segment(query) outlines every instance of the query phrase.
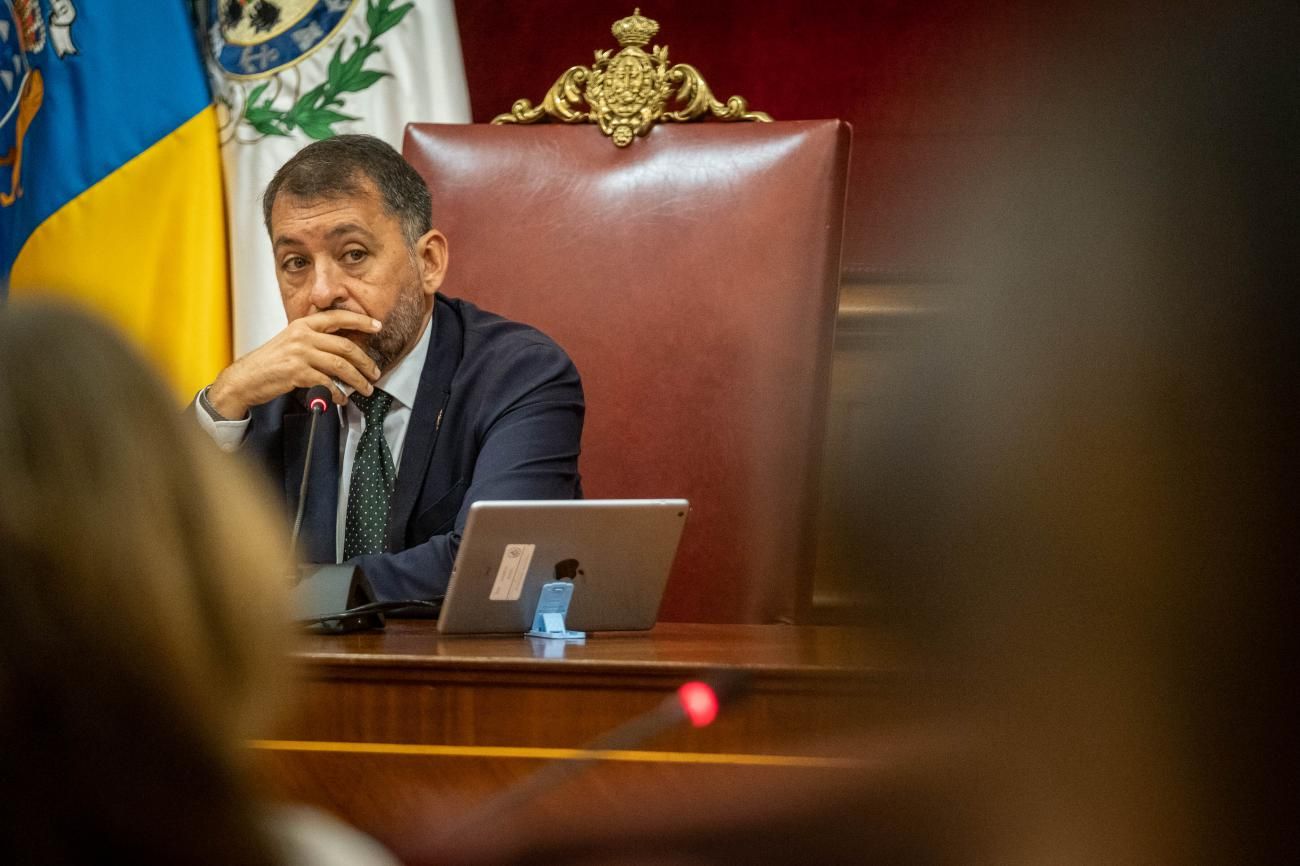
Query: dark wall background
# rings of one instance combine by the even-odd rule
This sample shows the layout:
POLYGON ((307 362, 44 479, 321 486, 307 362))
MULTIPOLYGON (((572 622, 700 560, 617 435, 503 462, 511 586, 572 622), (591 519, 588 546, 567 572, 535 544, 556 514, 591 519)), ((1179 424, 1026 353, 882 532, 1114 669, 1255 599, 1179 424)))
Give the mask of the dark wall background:
MULTIPOLYGON (((1088 17, 999 0, 971 0, 823 2, 712 0, 657 0, 640 11, 661 24, 655 43, 669 46, 669 61, 689 63, 699 69, 719 100, 737 94, 778 119, 843 118, 854 126, 854 148, 844 265, 850 282, 895 281, 946 275, 947 263, 936 229, 972 158, 1004 136, 1024 134, 1020 121, 1026 107, 1037 100, 1035 67, 1087 36, 1088 17)), ((539 103, 548 88, 569 65, 590 64, 593 50, 618 47, 608 27, 632 12, 632 4, 602 0, 461 0, 456 4, 475 123, 488 121, 522 96, 539 103)))

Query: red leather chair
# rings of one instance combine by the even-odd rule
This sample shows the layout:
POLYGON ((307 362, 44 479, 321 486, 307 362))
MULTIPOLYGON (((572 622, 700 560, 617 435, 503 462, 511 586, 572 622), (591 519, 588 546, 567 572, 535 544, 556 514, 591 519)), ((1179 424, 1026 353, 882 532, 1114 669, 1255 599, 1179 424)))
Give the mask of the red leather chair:
POLYGON ((818 483, 835 316, 850 132, 839 120, 741 124, 711 123, 660 125, 627 147, 616 147, 592 125, 511 126, 411 124, 403 150, 433 191, 435 223, 449 238, 451 266, 442 291, 542 329, 568 350, 583 376, 588 409, 581 461, 585 492, 591 498, 687 497, 693 505, 659 618, 666 621, 733 622, 798 621, 810 605, 818 483))

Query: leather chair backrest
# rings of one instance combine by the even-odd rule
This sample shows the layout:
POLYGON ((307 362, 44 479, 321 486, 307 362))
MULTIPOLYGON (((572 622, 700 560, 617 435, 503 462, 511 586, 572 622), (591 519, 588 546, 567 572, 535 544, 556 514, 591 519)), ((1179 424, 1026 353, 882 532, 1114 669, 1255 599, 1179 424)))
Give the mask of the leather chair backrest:
POLYGON ((544 330, 569 352, 583 377, 588 408, 581 461, 585 494, 592 498, 687 497, 693 505, 659 617, 666 621, 733 622, 797 621, 810 603, 818 481, 835 316, 850 129, 840 121, 663 125, 621 149, 592 127, 551 124, 524 126, 411 124, 403 150, 433 191, 435 225, 450 239, 450 269, 442 291, 544 330))

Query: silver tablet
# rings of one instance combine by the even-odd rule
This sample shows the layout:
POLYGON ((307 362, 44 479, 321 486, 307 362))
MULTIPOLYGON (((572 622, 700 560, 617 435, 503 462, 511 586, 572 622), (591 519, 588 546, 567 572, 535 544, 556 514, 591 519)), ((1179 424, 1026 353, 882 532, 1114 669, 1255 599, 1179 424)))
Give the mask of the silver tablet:
POLYGON ((690 504, 685 499, 660 500, 478 501, 471 508, 438 622, 438 631, 447 634, 525 633, 531 628, 543 585, 558 579, 572 582, 573 590, 566 621, 568 629, 586 631, 650 629, 654 624, 690 504))

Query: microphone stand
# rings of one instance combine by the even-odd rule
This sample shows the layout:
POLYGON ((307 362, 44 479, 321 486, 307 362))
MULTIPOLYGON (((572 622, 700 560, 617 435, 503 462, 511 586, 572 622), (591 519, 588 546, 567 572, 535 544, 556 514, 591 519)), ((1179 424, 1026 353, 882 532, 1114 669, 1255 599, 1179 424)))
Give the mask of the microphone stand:
MULTIPOLYGON (((309 483, 309 476, 312 459, 315 431, 319 418, 329 406, 328 398, 329 392, 324 386, 316 386, 307 392, 307 401, 311 416, 308 438, 295 518, 293 526, 289 562, 297 562, 297 546, 304 516, 306 496, 309 483)), ((301 569, 295 569, 293 585, 298 583, 304 578, 301 569)))

